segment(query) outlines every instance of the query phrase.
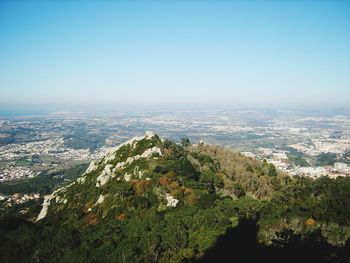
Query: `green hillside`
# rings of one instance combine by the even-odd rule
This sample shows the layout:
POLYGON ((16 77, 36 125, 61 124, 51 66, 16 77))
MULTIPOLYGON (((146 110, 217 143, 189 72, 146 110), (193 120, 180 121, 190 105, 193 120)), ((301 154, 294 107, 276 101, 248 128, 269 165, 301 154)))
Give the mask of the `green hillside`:
MULTIPOLYGON (((261 162, 221 148, 207 145, 179 145, 152 134, 147 134, 143 137, 133 139, 114 149, 98 162, 92 162, 85 173, 72 183, 56 190, 46 198, 36 223, 31 223, 24 220, 2 217, 0 228, 3 243, 0 247, 0 256, 3 262, 176 262, 203 261, 210 258, 211 252, 216 249, 221 239, 236 229, 240 229, 247 221, 252 222, 256 227, 258 253, 265 253, 266 249, 288 247, 292 240, 310 240, 327 243, 327 248, 319 255, 326 255, 324 259, 336 262, 348 257, 344 249, 349 245, 350 227, 350 178, 329 179, 323 178, 315 181, 299 178, 292 179, 266 162, 261 162)), ((238 247, 234 247, 232 242, 232 253, 240 253, 238 247)))

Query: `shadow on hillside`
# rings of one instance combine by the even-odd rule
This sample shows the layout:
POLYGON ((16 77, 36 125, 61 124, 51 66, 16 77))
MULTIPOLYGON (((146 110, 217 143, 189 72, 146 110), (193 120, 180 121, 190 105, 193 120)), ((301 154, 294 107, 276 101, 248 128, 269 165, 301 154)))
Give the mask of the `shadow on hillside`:
POLYGON ((211 249, 210 249, 202 259, 195 261, 197 263, 218 262, 222 263, 229 262, 266 262, 270 263, 275 262, 282 263, 301 263, 305 262, 310 263, 315 262, 319 263, 328 262, 350 262, 350 243, 347 244, 347 249, 334 247, 323 241, 314 241, 317 240, 322 240, 322 238, 316 237, 312 239, 307 239, 301 240, 301 238, 297 236, 290 236, 288 244, 284 244, 283 249, 279 246, 272 247, 268 247, 258 243, 257 240, 257 234, 258 228, 255 222, 247 220, 240 223, 240 225, 234 229, 227 230, 227 233, 219 238, 217 244, 211 249))

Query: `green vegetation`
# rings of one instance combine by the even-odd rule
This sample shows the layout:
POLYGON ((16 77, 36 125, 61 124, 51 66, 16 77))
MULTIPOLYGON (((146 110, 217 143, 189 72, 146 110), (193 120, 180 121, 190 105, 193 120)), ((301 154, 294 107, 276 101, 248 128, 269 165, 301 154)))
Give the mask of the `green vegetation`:
POLYGON ((293 163, 298 166, 304 167, 306 166, 310 166, 310 165, 305 159, 305 157, 303 153, 298 151, 295 149, 291 147, 286 147, 288 159, 293 163))
POLYGON ((323 236, 331 243, 335 245, 343 245, 350 238, 350 208, 349 204, 350 198, 350 178, 339 177, 335 179, 331 179, 326 177, 315 180, 304 178, 299 178, 286 186, 277 193, 272 200, 263 207, 260 212, 261 221, 260 219, 261 232, 269 233, 271 229, 279 231, 285 228, 291 228, 294 232, 302 235, 310 230, 314 231, 316 229, 321 230, 323 236))
POLYGON ((316 156, 316 165, 319 166, 333 166, 335 162, 337 162, 350 163, 350 152, 345 152, 344 154, 326 153, 322 153, 316 156))
MULTIPOLYGON (((331 252, 332 245, 345 246, 350 237, 350 178, 338 178, 334 180, 327 178, 314 180, 303 178, 291 178, 266 162, 261 162, 221 148, 205 145, 194 147, 184 142, 178 145, 166 140, 162 142, 157 135, 122 147, 114 154, 115 158, 106 164, 114 166, 155 146, 159 147, 162 154, 155 154, 147 158, 139 158, 115 170, 102 186, 96 188, 96 180, 106 169, 105 159, 98 163, 97 168, 84 176, 84 180, 73 184, 57 193, 51 200, 47 216, 36 223, 31 223, 20 218, 11 221, 9 214, 1 217, 0 232, 3 243, 0 247, 0 261, 5 262, 140 262, 186 262, 204 259, 210 256, 210 251, 215 248, 222 237, 228 235, 232 230, 241 228, 247 220, 254 222, 260 229, 253 229, 261 242, 279 248, 305 238, 313 238, 317 241, 326 242, 331 252)), ((230 251, 239 254, 237 247, 231 246, 230 251)), ((335 254, 334 258, 339 259, 341 255, 335 254)), ((70 179, 75 178, 73 170, 70 179)), ((245 234, 241 233, 243 239, 245 234)))
POLYGON ((269 168, 268 173, 269 176, 273 177, 277 176, 277 172, 276 168, 273 164, 269 164, 269 168))
POLYGON ((334 153, 322 153, 317 156, 316 163, 317 166, 333 166, 334 162, 338 161, 337 160, 337 155, 334 153))
POLYGON ((47 173, 41 174, 33 178, 29 178, 24 180, 8 182, 0 183, 0 193, 6 195, 10 195, 14 193, 30 193, 37 192, 42 194, 46 194, 50 192, 53 188, 66 182, 65 179, 70 180, 68 181, 74 180, 84 172, 87 168, 87 164, 81 164, 74 167, 61 171, 48 174, 47 173))
POLYGON ((252 196, 258 199, 270 199, 277 190, 291 180, 288 176, 280 171, 277 171, 275 167, 269 164, 265 161, 261 162, 244 156, 238 153, 216 146, 205 145, 190 149, 191 154, 196 153, 202 155, 199 159, 211 158, 214 162, 215 166, 219 171, 219 177, 222 178, 224 191, 225 190, 231 191, 233 183, 237 183, 247 195, 252 196))
POLYGON ((350 182, 349 178, 339 177, 335 179, 331 179, 327 177, 323 177, 316 180, 305 178, 299 178, 280 190, 262 211, 262 217, 267 220, 274 218, 279 219, 281 216, 291 218, 297 216, 304 218, 312 218, 318 221, 330 221, 342 225, 350 225, 350 211, 348 203, 350 199, 350 182))
POLYGON ((182 138, 181 140, 181 144, 183 147, 187 147, 191 145, 190 140, 187 138, 182 138))
POLYGON ((104 144, 104 142, 107 137, 107 132, 105 131, 97 134, 89 132, 89 130, 85 123, 76 123, 76 125, 72 133, 68 134, 64 136, 65 145, 70 148, 77 149, 82 149, 87 148, 91 150, 94 150, 100 147, 104 144))

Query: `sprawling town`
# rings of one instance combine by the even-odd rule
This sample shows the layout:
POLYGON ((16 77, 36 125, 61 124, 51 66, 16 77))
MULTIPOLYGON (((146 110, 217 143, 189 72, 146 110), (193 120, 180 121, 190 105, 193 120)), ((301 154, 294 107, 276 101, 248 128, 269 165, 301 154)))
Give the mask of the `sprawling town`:
POLYGON ((142 134, 149 130, 153 131, 163 137, 178 141, 182 138, 189 138, 192 143, 200 141, 210 144, 217 144, 240 152, 244 155, 254 158, 263 159, 288 173, 292 176, 301 175, 312 177, 326 176, 333 177, 350 175, 350 117, 348 112, 333 113, 325 112, 312 113, 293 111, 249 110, 199 110, 197 111, 154 112, 114 113, 101 113, 91 114, 61 112, 38 116, 6 117, 0 118, 0 182, 18 180, 34 177, 42 173, 56 171, 74 166, 74 165, 100 159, 110 147, 117 145, 131 137, 142 134))

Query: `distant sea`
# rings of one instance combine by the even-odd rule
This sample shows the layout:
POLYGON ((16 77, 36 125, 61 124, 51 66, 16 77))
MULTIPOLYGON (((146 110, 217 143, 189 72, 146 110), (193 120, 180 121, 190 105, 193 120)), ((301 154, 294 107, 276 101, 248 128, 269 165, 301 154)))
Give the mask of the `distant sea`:
POLYGON ((14 117, 23 116, 40 115, 46 114, 49 112, 45 110, 0 110, 0 117, 14 117))

